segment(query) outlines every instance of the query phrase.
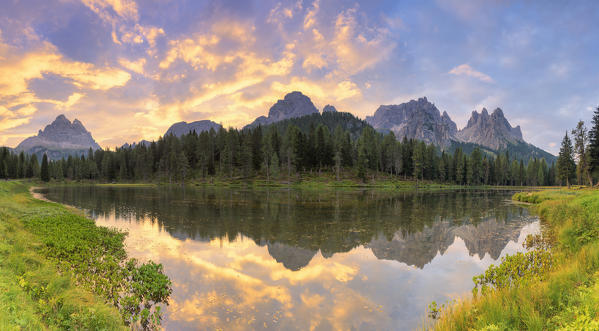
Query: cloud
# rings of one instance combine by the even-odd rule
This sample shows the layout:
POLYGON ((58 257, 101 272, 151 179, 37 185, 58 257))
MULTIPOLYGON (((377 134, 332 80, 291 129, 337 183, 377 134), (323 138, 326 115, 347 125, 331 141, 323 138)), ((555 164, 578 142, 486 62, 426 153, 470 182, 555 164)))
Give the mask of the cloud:
POLYGON ((357 20, 357 8, 352 8, 340 13, 335 20, 334 37, 330 44, 336 55, 336 60, 339 70, 351 75, 372 67, 376 64, 388 58, 396 44, 389 38, 387 29, 377 28, 369 28, 360 25, 357 20), (370 32, 371 36, 367 36, 365 32, 370 32))
POLYGON ((124 58, 120 58, 119 60, 119 64, 124 67, 133 72, 144 75, 144 66, 146 63, 146 59, 144 58, 139 58, 138 60, 134 61, 128 61, 130 60, 124 58))
POLYGON ((320 8, 320 0, 315 0, 312 4, 311 8, 308 11, 303 21, 303 26, 304 30, 308 30, 309 29, 316 24, 316 16, 320 8))
POLYGON ((302 67, 309 72, 316 69, 321 69, 327 66, 327 62, 321 54, 309 54, 304 60, 302 64, 302 67))
POLYGON ((0 40, 0 53, 4 59, 0 62, 0 96, 2 111, 0 122, 0 131, 16 128, 30 122, 40 103, 53 104, 60 110, 68 110, 76 104, 85 94, 81 92, 70 93, 66 101, 50 96, 40 97, 30 89, 30 84, 37 79, 42 79, 47 75, 51 75, 65 79, 65 84, 71 84, 78 90, 108 90, 115 87, 123 86, 129 81, 130 76, 127 72, 108 66, 101 67, 93 64, 69 60, 65 58, 60 54, 55 46, 46 41, 41 42, 35 49, 26 50, 10 45, 0 40))
POLYGON ((83 4, 93 11, 104 20, 113 24, 117 18, 132 20, 137 20, 139 16, 136 2, 132 0, 81 0, 83 4), (113 11, 116 15, 112 15, 113 11))
POLYGON ((459 76, 466 76, 475 78, 484 82, 491 83, 493 82, 493 79, 489 76, 479 71, 477 71, 467 64, 463 64, 454 68, 449 71, 449 74, 451 74, 459 76))

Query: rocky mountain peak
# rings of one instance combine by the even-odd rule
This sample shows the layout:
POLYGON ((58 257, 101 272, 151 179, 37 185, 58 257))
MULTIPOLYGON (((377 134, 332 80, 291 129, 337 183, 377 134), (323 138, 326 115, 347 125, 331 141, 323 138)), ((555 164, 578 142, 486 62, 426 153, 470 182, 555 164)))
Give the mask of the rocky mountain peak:
POLYGON ((500 108, 496 108, 492 113, 491 116, 497 118, 504 118, 504 116, 503 112, 500 108))
POLYGON ((42 130, 38 130, 38 134, 22 141, 16 148, 17 151, 23 151, 30 154, 36 154, 39 158, 44 154, 48 154, 51 159, 57 159, 71 155, 79 155, 86 152, 90 149, 95 150, 100 149, 100 147, 93 138, 90 132, 87 131, 82 122, 76 119, 71 123, 64 114, 57 116, 53 122, 48 125, 42 130))
POLYGON ((262 116, 257 119, 246 127, 254 127, 260 125, 265 125, 291 118, 301 117, 307 115, 319 112, 310 99, 310 98, 298 91, 294 91, 284 96, 284 99, 278 101, 270 108, 268 117, 262 116))
POLYGON ((447 146, 457 131, 457 126, 445 111, 442 115, 435 105, 429 102, 425 96, 399 105, 381 105, 373 115, 365 118, 367 122, 377 129, 387 131, 393 131, 399 139, 403 139, 404 136, 410 139, 416 139, 442 146, 447 146))
POLYGON ((479 144, 497 150, 506 147, 508 143, 513 143, 524 142, 520 127, 512 127, 509 122, 505 117, 503 112, 500 108, 496 108, 489 116, 487 109, 483 108, 481 112, 473 111, 466 127, 458 132, 456 136, 460 141, 479 144))
POLYGON ((45 127, 43 131, 38 131, 38 136, 47 138, 52 141, 61 142, 68 142, 74 139, 84 144, 97 145, 90 134, 79 120, 75 119, 72 123, 67 119, 65 115, 61 114, 50 124, 45 127))
POLYGON ((274 122, 294 117, 299 117, 315 113, 319 113, 317 109, 309 98, 297 90, 286 95, 283 100, 278 100, 270 109, 268 119, 274 122))
POLYGON ((524 141, 520 126, 512 127, 501 108, 497 108, 490 112, 485 107, 479 112, 474 110, 465 128, 458 131, 457 126, 445 110, 441 115, 437 107, 425 97, 397 105, 381 105, 372 116, 367 116, 365 121, 381 132, 393 131, 398 139, 405 137, 431 143, 443 148, 448 147, 456 142, 477 144, 493 150, 500 150, 509 146, 524 144, 528 148, 536 148, 524 141))

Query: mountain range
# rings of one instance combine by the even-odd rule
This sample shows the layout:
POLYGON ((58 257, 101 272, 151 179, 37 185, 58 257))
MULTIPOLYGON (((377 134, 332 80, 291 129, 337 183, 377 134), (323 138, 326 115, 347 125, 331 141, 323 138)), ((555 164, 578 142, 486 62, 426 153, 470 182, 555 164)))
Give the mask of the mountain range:
POLYGON ((417 139, 443 147, 447 147, 454 142, 475 143, 496 150, 504 148, 510 143, 524 142, 520 127, 512 127, 500 108, 496 108, 490 115, 485 107, 481 112, 473 111, 470 119, 464 129, 458 131, 456 123, 452 121, 447 112, 440 113, 436 106, 424 97, 398 105, 381 105, 373 115, 366 117, 366 121, 375 128, 382 131, 392 131, 400 140, 404 137, 417 139))
MULTIPOLYGON (((420 140, 437 146, 441 149, 451 151, 461 147, 466 153, 478 147, 488 154, 506 151, 517 158, 526 160, 530 157, 544 158, 550 162, 555 161, 555 156, 526 142, 519 126, 513 127, 505 117, 502 109, 497 108, 490 113, 485 107, 479 112, 474 110, 465 128, 459 130, 447 112, 441 113, 439 109, 425 97, 397 105, 381 105, 374 113, 363 121, 348 113, 338 112, 334 106, 326 104, 321 113, 307 96, 296 90, 286 95, 269 109, 268 116, 260 116, 243 129, 276 124, 280 125, 293 123, 299 127, 325 121, 330 117, 344 116, 353 119, 349 128, 343 128, 352 131, 352 136, 357 136, 365 126, 369 125, 382 133, 393 132, 398 139, 406 138, 420 140)), ((52 160, 71 155, 80 155, 90 149, 95 150, 101 148, 77 118, 71 123, 64 115, 60 115, 49 125, 39 131, 38 135, 27 138, 16 147, 16 151, 23 151, 30 154, 37 154, 40 158, 45 152, 52 160)), ((222 125, 209 120, 190 122, 179 122, 172 125, 165 134, 179 136, 192 132, 200 133, 204 131, 221 129, 222 125)), ((144 140, 138 143, 146 146, 149 142, 144 140)), ((123 147, 132 147, 136 144, 124 144, 123 147)))
POLYGON ((372 116, 367 116, 365 121, 381 132, 393 132, 398 139, 408 138, 420 140, 434 144, 445 150, 452 151, 459 147, 468 152, 478 147, 488 154, 495 154, 501 151, 507 151, 514 157, 527 161, 530 157, 539 158, 544 158, 550 163, 556 160, 555 156, 533 145, 526 142, 523 138, 520 126, 513 127, 505 117, 502 109, 496 108, 490 115, 486 107, 479 112, 473 111, 467 125, 459 131, 456 124, 445 111, 441 114, 438 108, 424 97, 397 105, 381 105, 372 116))

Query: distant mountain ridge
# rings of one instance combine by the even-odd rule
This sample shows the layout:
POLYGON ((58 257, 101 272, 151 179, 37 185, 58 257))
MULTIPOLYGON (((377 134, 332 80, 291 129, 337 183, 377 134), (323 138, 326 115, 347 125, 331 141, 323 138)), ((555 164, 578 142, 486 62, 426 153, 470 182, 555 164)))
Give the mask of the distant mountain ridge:
POLYGON ((184 121, 173 124, 169 128, 165 134, 165 136, 172 134, 178 137, 183 135, 188 134, 194 131, 198 134, 205 131, 209 131, 210 129, 219 130, 223 126, 210 120, 199 120, 201 121, 196 121, 189 123, 184 121))
MULTIPOLYGON (((473 111, 467 125, 460 131, 446 111, 442 112, 425 97, 397 105, 380 105, 373 115, 362 120, 349 113, 338 112, 334 106, 327 104, 320 113, 308 96, 298 91, 294 91, 285 95, 283 99, 278 100, 269 110, 268 116, 260 116, 243 129, 276 124, 282 131, 284 126, 291 124, 298 126, 303 131, 308 131, 310 125, 325 124, 331 131, 339 124, 355 138, 360 135, 363 128, 369 125, 381 132, 393 132, 398 140, 405 138, 419 140, 438 146, 443 150, 452 151, 459 147, 467 153, 477 147, 481 148, 486 154, 495 154, 499 152, 508 151, 513 156, 526 161, 531 157, 544 158, 549 162, 555 161, 555 156, 527 142, 523 138, 520 126, 512 127, 500 108, 496 108, 490 115, 485 107, 479 112, 473 111)), ((95 150, 101 148, 77 118, 72 123, 63 115, 59 115, 55 120, 36 136, 29 137, 19 144, 14 150, 39 155, 48 154, 51 159, 58 159, 71 155, 81 155, 90 149, 95 150)), ((222 129, 222 125, 209 120, 200 120, 188 123, 184 121, 172 124, 165 134, 179 137, 192 132, 200 133, 205 131, 222 129)), ((150 142, 143 140, 138 143, 124 144, 124 148, 133 147, 138 144, 149 146, 150 142)))
POLYGON ((42 154, 47 154, 50 159, 57 160, 70 155, 77 156, 87 153, 89 149, 96 150, 101 148, 93 138, 91 134, 77 118, 72 123, 67 119, 65 115, 61 114, 50 124, 46 126, 43 130, 39 130, 37 135, 27 138, 20 143, 15 149, 18 153, 22 151, 29 154, 36 154, 41 161, 42 154))

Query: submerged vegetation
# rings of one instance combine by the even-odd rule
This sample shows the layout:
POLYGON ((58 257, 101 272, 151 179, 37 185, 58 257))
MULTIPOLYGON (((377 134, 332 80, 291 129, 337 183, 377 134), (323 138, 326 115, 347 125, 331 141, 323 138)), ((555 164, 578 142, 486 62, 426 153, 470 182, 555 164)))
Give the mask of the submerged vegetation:
POLYGON ((167 303, 171 290, 171 282, 163 272, 162 266, 151 261, 143 263, 127 258, 123 243, 126 233, 96 226, 93 221, 70 211, 65 207, 31 198, 26 183, 12 182, 0 182, 0 230, 3 240, 0 246, 0 305, 0 328, 5 329, 19 328, 116 329, 137 325, 147 330, 159 326, 161 316, 160 305, 167 303))
POLYGON ((492 266, 484 274, 473 278, 476 285, 473 298, 444 307, 439 312, 436 304, 430 316, 439 318, 434 328, 440 330, 506 330, 510 329, 543 330, 561 329, 568 330, 599 330, 599 192, 591 189, 582 190, 556 190, 537 192, 519 193, 514 196, 514 200, 523 202, 532 203, 546 225, 542 235, 527 238, 527 247, 532 249, 528 252, 506 257, 499 266, 492 266))

